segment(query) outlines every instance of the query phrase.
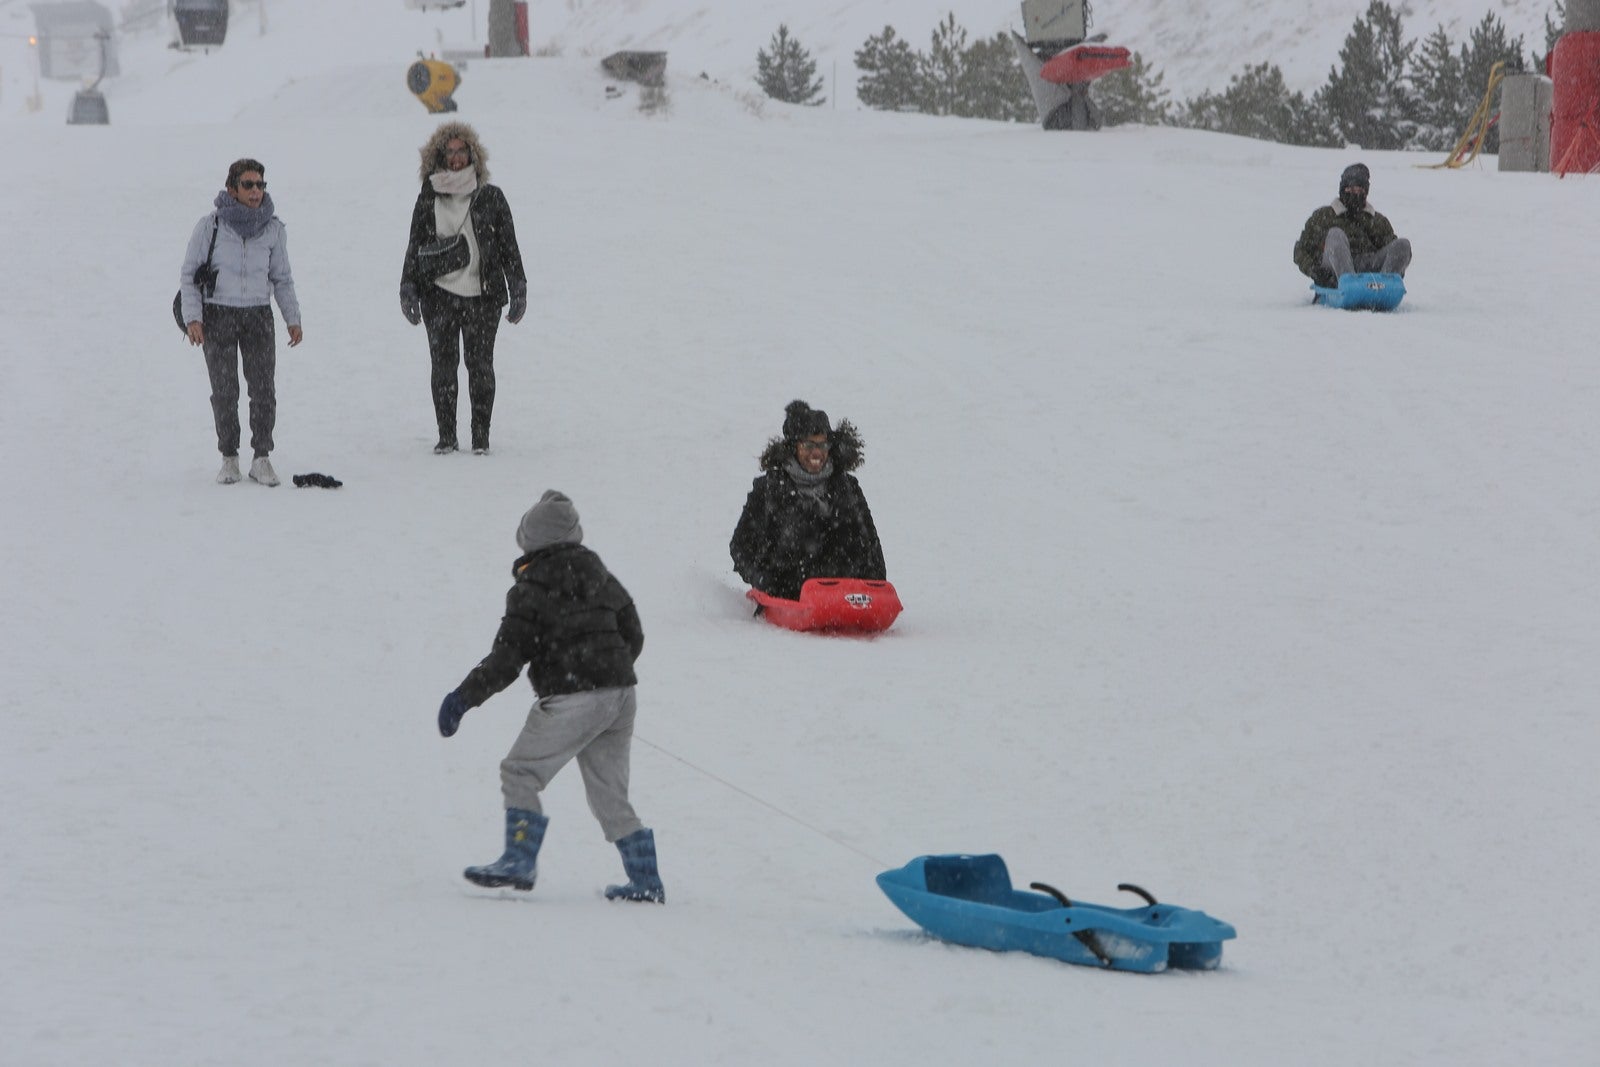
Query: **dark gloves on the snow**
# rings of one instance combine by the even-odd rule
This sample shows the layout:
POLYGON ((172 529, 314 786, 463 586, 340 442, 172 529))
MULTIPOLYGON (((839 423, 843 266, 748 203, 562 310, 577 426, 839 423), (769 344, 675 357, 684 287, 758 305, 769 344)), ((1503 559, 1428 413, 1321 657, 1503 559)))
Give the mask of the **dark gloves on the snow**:
POLYGON ((298 474, 292 476, 293 484, 297 487, 309 487, 338 488, 342 486, 342 481, 328 475, 317 472, 298 474))
POLYGON ((413 325, 419 324, 422 318, 421 303, 414 286, 408 283, 402 286, 400 290, 400 301, 402 313, 407 320, 413 325))
POLYGON ((444 699, 440 707, 438 717, 438 724, 441 735, 446 738, 451 737, 457 730, 460 722, 468 709, 458 690, 453 690, 444 699))

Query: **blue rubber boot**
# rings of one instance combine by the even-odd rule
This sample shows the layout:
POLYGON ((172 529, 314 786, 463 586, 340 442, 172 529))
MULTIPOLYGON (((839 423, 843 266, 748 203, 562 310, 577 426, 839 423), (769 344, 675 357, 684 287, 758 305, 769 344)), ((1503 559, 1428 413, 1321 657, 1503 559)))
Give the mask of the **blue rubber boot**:
POLYGON ((536 860, 548 822, 547 817, 529 810, 512 808, 506 810, 506 847, 500 859, 490 865, 465 868, 463 874, 467 880, 481 886, 490 887, 508 886, 518 890, 527 891, 533 889, 536 879, 536 860))
POLYGON ((610 885, 605 888, 606 899, 661 903, 665 902, 664 890, 659 873, 652 829, 644 828, 616 841, 616 845, 621 855, 628 883, 624 885, 610 885))

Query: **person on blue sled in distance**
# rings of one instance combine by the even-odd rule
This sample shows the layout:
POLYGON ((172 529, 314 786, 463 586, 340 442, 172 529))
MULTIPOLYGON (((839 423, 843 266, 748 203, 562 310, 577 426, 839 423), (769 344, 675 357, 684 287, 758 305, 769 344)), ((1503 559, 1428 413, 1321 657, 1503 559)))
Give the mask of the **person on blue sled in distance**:
POLYGON ((1355 162, 1342 171, 1338 196, 1332 203, 1316 209, 1307 221, 1293 251, 1294 261, 1299 270, 1322 288, 1338 288, 1340 276, 1353 273, 1383 273, 1404 276, 1413 255, 1409 239, 1397 237, 1389 220, 1370 205, 1367 199, 1371 181, 1369 167, 1355 162))
POLYGON ((883 550, 864 492, 853 472, 864 463, 864 447, 859 433, 847 418, 832 428, 826 413, 796 399, 786 406, 781 436, 770 439, 758 460, 762 473, 754 482, 729 545, 735 570, 752 588, 777 598, 796 600, 806 579, 827 577, 886 580, 883 550))

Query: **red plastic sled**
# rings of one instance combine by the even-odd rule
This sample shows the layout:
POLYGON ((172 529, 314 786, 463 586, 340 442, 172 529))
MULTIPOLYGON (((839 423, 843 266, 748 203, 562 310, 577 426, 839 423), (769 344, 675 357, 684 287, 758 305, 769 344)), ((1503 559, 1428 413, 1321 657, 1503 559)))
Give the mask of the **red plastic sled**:
POLYGON ((812 578, 803 584, 799 600, 777 598, 754 589, 747 590, 746 597, 763 607, 762 617, 777 626, 796 631, 829 631, 880 632, 889 628, 902 610, 902 604, 893 585, 887 581, 846 578, 812 578))
POLYGON ((1130 50, 1124 47, 1093 44, 1080 44, 1067 49, 1044 63, 1039 73, 1040 79, 1057 84, 1086 83, 1116 70, 1130 66, 1130 50))

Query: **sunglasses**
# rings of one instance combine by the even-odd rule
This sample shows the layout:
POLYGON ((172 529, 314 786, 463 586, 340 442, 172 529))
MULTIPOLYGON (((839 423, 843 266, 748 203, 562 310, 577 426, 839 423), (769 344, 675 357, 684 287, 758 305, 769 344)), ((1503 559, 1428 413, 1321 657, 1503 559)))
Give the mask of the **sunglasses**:
POLYGON ((260 181, 242 180, 237 183, 240 188, 247 191, 258 189, 265 190, 267 187, 267 183, 264 179, 260 181))
POLYGON ((827 442, 815 442, 803 440, 796 442, 796 447, 801 450, 814 452, 818 451, 826 453, 830 450, 830 444, 827 442))

